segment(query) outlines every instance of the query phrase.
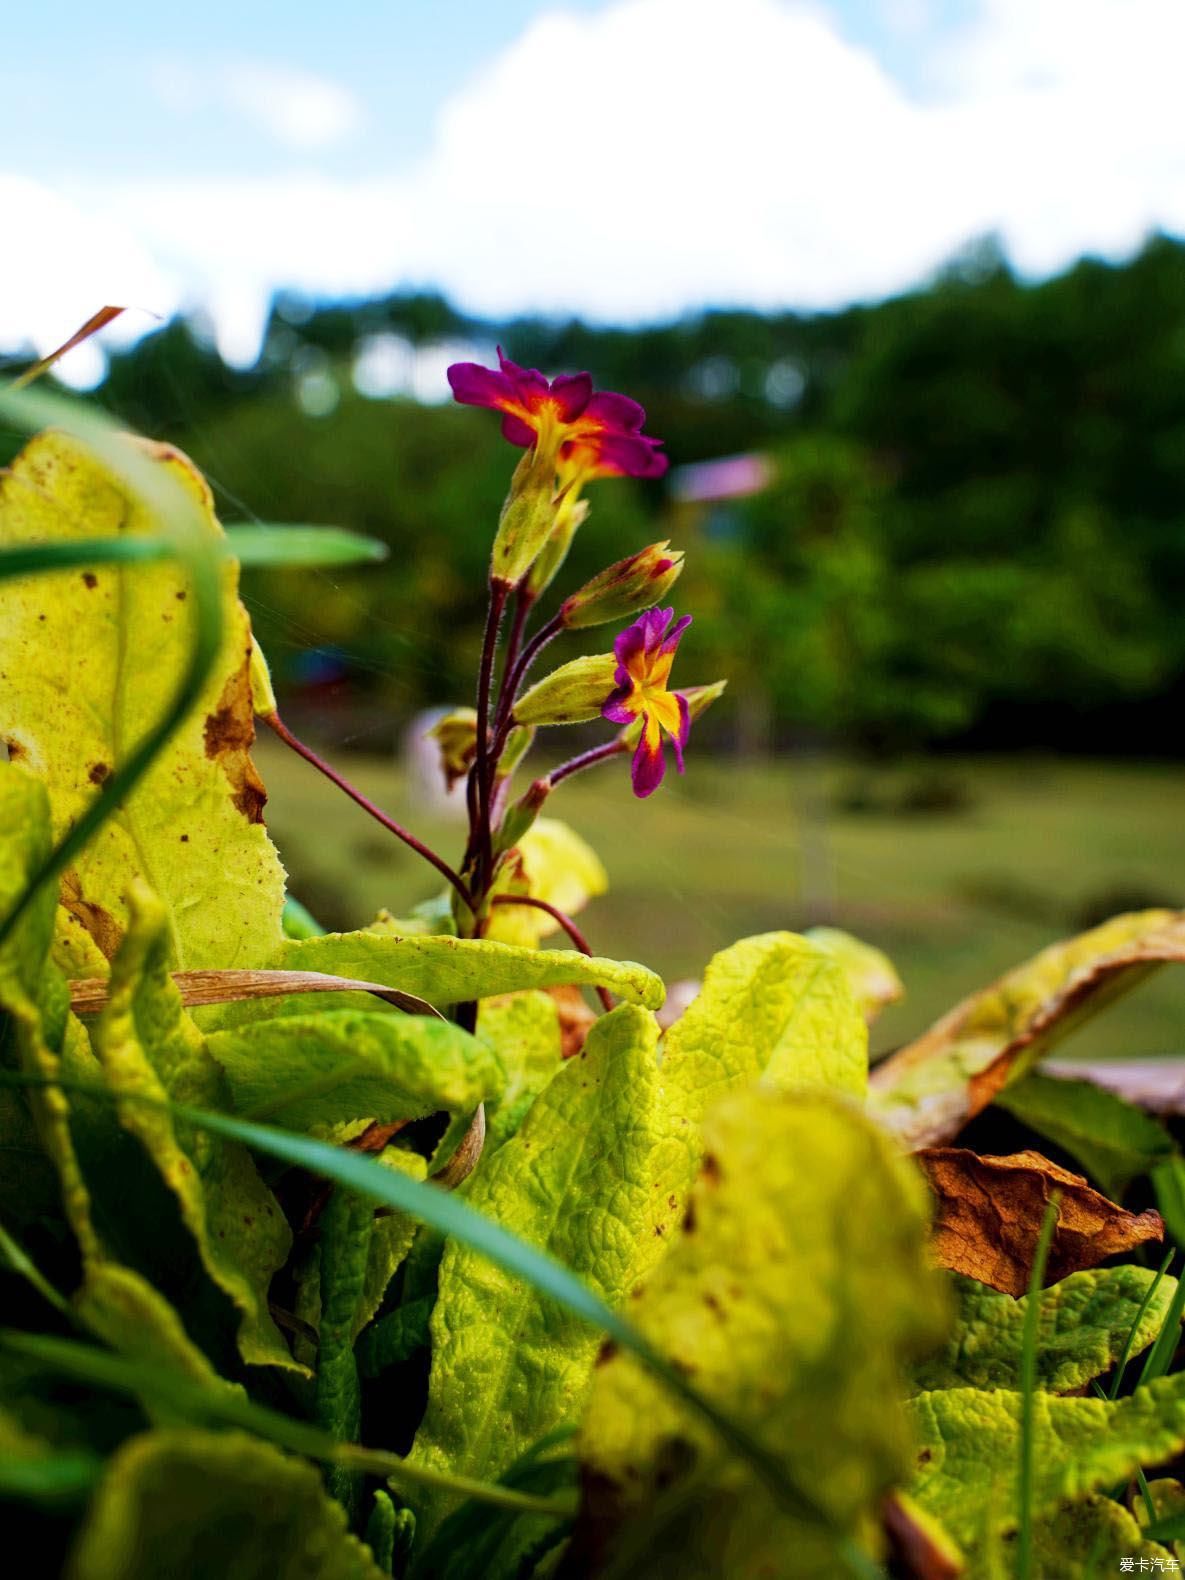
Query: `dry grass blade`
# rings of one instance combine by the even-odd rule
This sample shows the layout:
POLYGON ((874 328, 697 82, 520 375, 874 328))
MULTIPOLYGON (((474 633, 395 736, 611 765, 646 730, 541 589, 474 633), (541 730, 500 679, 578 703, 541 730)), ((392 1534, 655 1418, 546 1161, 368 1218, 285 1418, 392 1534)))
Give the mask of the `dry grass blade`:
POLYGON ((53 351, 35 363, 12 381, 10 388, 19 389, 26 387, 50 369, 57 361, 105 327, 126 310, 124 306, 104 306, 95 313, 71 336, 53 351))
MULTIPOLYGON (((373 982, 307 971, 263 970, 196 970, 172 973, 184 1005, 190 1007, 309 993, 356 991, 372 994, 411 1014, 445 1018, 435 1007, 417 996, 373 982)), ((77 979, 70 983, 71 1010, 80 1015, 99 1013, 106 1006, 108 995, 106 978, 77 979)))

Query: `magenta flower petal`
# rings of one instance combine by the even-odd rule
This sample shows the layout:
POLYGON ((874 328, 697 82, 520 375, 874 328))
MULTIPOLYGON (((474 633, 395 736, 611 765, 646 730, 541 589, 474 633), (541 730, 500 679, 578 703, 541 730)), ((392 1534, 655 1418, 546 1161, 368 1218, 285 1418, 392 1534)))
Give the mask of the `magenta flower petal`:
POLYGON ((518 416, 512 414, 508 414, 503 417, 501 429, 503 436, 511 443, 521 448, 529 448, 535 441, 536 436, 535 431, 528 423, 518 416))
POLYGON ((671 737, 679 774, 684 772, 684 748, 688 740, 690 727, 690 713, 688 701, 681 693, 676 693, 680 718, 680 726, 677 734, 671 737))
MULTIPOLYGON (((668 635, 665 630, 660 649, 663 654, 675 652, 682 634, 692 621, 692 617, 688 615, 682 617, 670 630, 668 635)), ((668 623, 673 615, 673 611, 665 611, 668 623)))
POLYGON ((633 683, 627 679, 617 686, 602 706, 602 716, 609 721, 625 725, 633 723, 638 713, 626 706, 626 702, 633 694, 633 683))
POLYGON ((447 376, 455 398, 459 403, 499 409, 516 400, 515 390, 510 380, 503 374, 474 363, 458 363, 448 367, 447 376))
POLYGON ((635 796, 645 799, 658 788, 665 776, 665 755, 660 741, 651 748, 647 742, 647 732, 645 727, 631 762, 631 779, 635 796))
POLYGON ((592 380, 588 372, 572 375, 561 375, 551 383, 549 397, 555 403, 557 414, 562 422, 569 423, 584 415, 592 397, 592 380))
POLYGON ((639 403, 624 395, 607 391, 595 394, 587 401, 584 413, 586 418, 602 427, 628 434, 639 434, 645 422, 645 410, 639 403))

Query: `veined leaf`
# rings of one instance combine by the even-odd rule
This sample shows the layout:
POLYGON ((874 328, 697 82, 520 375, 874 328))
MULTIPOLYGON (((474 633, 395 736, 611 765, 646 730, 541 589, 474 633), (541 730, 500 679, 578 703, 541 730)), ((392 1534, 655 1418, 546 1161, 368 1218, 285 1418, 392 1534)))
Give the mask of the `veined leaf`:
POLYGON ((484 1000, 481 1004, 476 1034, 493 1048, 506 1072, 506 1088, 486 1109, 487 1130, 483 1157, 487 1158, 517 1131, 535 1099, 562 1068, 563 1058, 557 1001, 545 992, 533 991, 484 1000))
POLYGON ((938 1204, 931 1245, 939 1265, 1017 1297, 1026 1291, 1046 1209, 1055 1190, 1059 1199, 1046 1277, 1051 1281, 1164 1237, 1164 1222, 1154 1210, 1132 1215, 1091 1188, 1086 1181, 1031 1150, 1003 1157, 982 1156, 963 1148, 933 1148, 916 1154, 938 1204))
MULTIPOLYGON (((650 1015, 624 1005, 598 1021, 581 1054, 568 1062, 538 1098, 520 1128, 474 1176, 466 1196, 472 1208, 548 1252, 584 1280, 609 1306, 619 1305, 658 1251, 654 1235, 645 1233, 663 1127, 657 1113, 656 1027, 650 1015)), ((598 1338, 542 1294, 454 1240, 445 1246, 432 1325, 432 1364, 428 1408, 411 1457, 419 1464, 494 1480, 543 1434, 576 1417, 586 1393, 598 1338)), ((447 1510, 441 1499, 426 1498, 416 1507, 421 1526, 431 1530, 447 1510)))
MULTIPOLYGON (((523 892, 554 905, 569 916, 580 912, 590 899, 607 892, 609 878, 600 860, 589 844, 562 821, 540 817, 516 845, 506 870, 515 874, 523 887, 516 890, 512 883, 495 883, 495 893, 523 892)), ((484 937, 500 941, 530 946, 557 930, 559 924, 545 912, 535 907, 500 904, 492 908, 484 937)))
MULTIPOLYGON (((322 1216, 319 1252, 320 1313, 313 1412, 319 1425, 332 1437, 349 1442, 357 1441, 361 1425, 361 1389, 354 1344, 374 1221, 374 1206, 367 1198, 336 1188, 322 1216)), ((341 1467, 332 1467, 328 1477, 329 1489, 355 1519, 361 1495, 361 1474, 341 1467)))
MULTIPOLYGON (((84 1276, 73 1302, 81 1320, 121 1353, 175 1368, 193 1379, 220 1388, 224 1386, 204 1356, 191 1342, 175 1309, 138 1273, 109 1260, 94 1224, 90 1197, 71 1134, 69 1102, 61 1087, 46 1085, 29 1088, 29 1104, 41 1142, 57 1173, 65 1218, 78 1243, 84 1276)), ((0 1008, 9 1016, 18 1065, 27 1076, 53 1083, 61 1077, 61 1059, 46 1043, 39 1006, 28 987, 54 968, 46 963, 53 923, 54 894, 47 888, 34 901, 0 949, 0 1008)), ((50 814, 46 791, 23 767, 0 763, 0 826, 12 832, 0 844, 0 914, 6 914, 50 849, 50 814)))
POLYGON ((225 1072, 235 1110, 256 1117, 271 1117, 287 1128, 327 1131, 343 1122, 364 1119, 386 1122, 416 1119, 436 1111, 469 1112, 501 1091, 506 1079, 496 1056, 487 1044, 452 1023, 432 1017, 330 1008, 318 1014, 298 1014, 255 1022, 243 1028, 210 1033, 208 1049, 225 1072))
MULTIPOLYGON (((1036 1363, 1036 1386, 1053 1393, 1067 1393, 1108 1372, 1122 1358, 1131 1334, 1130 1357, 1140 1353, 1153 1341, 1163 1324, 1177 1281, 1163 1276, 1150 1300, 1144 1305, 1157 1276, 1152 1270, 1126 1265, 1073 1273, 1040 1293, 1036 1363)), ((924 1390, 961 1387, 1018 1389, 1021 1339, 1028 1296, 1015 1299, 969 1278, 955 1276, 954 1285, 959 1301, 958 1319, 944 1349, 917 1366, 912 1373, 915 1386, 924 1390)))
POLYGON ((981 992, 968 997, 921 1037, 878 1065, 871 1079, 870 1111, 911 1150, 948 1140, 1076 1026, 1135 985, 1159 964, 1185 959, 1185 914, 1165 909, 1123 914, 1080 936, 1052 945, 981 992))
POLYGON ((1176 1152, 1175 1143, 1162 1125, 1134 1105, 1088 1081, 1053 1078, 1035 1070, 1020 1081, 1001 1090, 995 1102, 1073 1155, 1109 1196, 1118 1197, 1130 1180, 1147 1173, 1176 1152))
POLYGON ((807 929, 803 936, 835 956, 844 969, 856 1000, 867 1023, 871 1025, 884 1009, 897 1002, 904 996, 905 988, 893 964, 883 951, 837 928, 820 926, 807 929))
MULTIPOLYGON (((920 1449, 912 1495, 949 1530, 972 1562, 984 1544, 1015 1530, 1021 1394, 1009 1391, 956 1388, 920 1393, 910 1405, 920 1449)), ((1033 1513, 1036 1521, 1067 1501, 1126 1480, 1138 1466, 1161 1463, 1185 1448, 1185 1374, 1179 1373, 1138 1388, 1132 1396, 1113 1402, 1096 1398, 1062 1398, 1039 1391, 1034 1397, 1033 1513)))
POLYGON ((1096 1493, 1064 1503, 1041 1521, 1035 1532, 1033 1580, 1065 1580, 1082 1575, 1083 1580, 1102 1580, 1121 1572, 1121 1559, 1130 1559, 1136 1571, 1169 1573, 1173 1556, 1169 1549, 1148 1539, 1131 1513, 1112 1499, 1096 1493))
POLYGON ((831 954, 796 934, 772 933, 742 940, 716 955, 707 966, 701 991, 664 1037, 660 1070, 664 1109, 679 1162, 671 1161, 654 1196, 655 1233, 676 1231, 702 1156, 700 1124, 706 1112, 730 1092, 758 1081, 777 1089, 800 1088, 864 1094, 867 1068, 867 1030, 842 967, 831 954))
MULTIPOLYGON (((223 571, 223 641, 199 704, 170 738, 138 785, 61 878, 60 962, 71 977, 95 973, 98 954, 110 961, 128 923, 123 897, 131 877, 141 877, 159 894, 169 914, 170 964, 180 967, 263 965, 279 948, 284 874, 262 823, 263 787, 248 755, 254 731, 248 670, 252 645, 248 620, 236 596, 237 570, 229 561, 223 571)), ((0 582, 0 668, 10 676, 0 699, 0 739, 48 787, 55 835, 71 825, 170 704, 187 661, 186 644, 177 638, 188 620, 186 577, 173 564, 102 565, 48 583, 39 576, 0 582)), ((31 440, 0 485, 0 545, 160 532, 160 522, 87 447, 59 432, 31 440)), ((167 446, 145 444, 140 452, 178 481, 200 509, 212 537, 220 535, 208 488, 189 461, 167 446)))
POLYGON ((587 1495, 577 1540, 594 1561, 625 1548, 644 1574, 647 1553, 681 1576, 823 1575, 839 1570, 843 1538, 870 1540, 873 1510, 911 1462, 904 1412, 893 1406, 902 1367, 939 1338, 946 1318, 941 1280, 926 1267, 926 1198, 920 1179, 886 1139, 853 1109, 822 1093, 748 1090, 727 1098, 704 1121, 705 1159, 682 1235, 638 1290, 629 1308, 637 1325, 710 1396, 728 1404, 786 1464, 794 1481, 813 1502, 818 1518, 792 1517, 735 1465, 725 1463, 704 1430, 611 1343, 602 1350, 579 1443, 587 1495))
MULTIPOLYGON (((208 1273, 240 1311, 239 1348, 245 1362, 294 1368, 296 1364, 268 1312, 268 1290, 272 1277, 285 1261, 292 1239, 283 1215, 244 1147, 175 1125, 167 1109, 126 1099, 118 1104, 119 1122, 142 1142, 176 1200, 208 1273)), ((164 908, 139 882, 132 884, 127 901, 128 926, 112 966, 108 1002, 93 1031, 92 1043, 112 1089, 126 1097, 168 1097, 184 1103, 226 1108, 229 1096, 224 1075, 207 1050, 204 1038, 185 1011, 167 969, 169 938, 164 908)))
POLYGON ((232 1575, 235 1580, 384 1580, 368 1548, 348 1533, 345 1511, 325 1493, 316 1469, 245 1433, 180 1429, 154 1432, 130 1439, 112 1459, 67 1566, 67 1580, 157 1580, 166 1575, 232 1575))
POLYGON ((484 940, 464 940, 448 936, 391 936, 365 931, 287 941, 273 963, 285 968, 323 972, 374 981, 415 994, 438 1007, 527 989, 569 984, 603 986, 629 1002, 654 1010, 663 1002, 664 992, 660 979, 641 965, 585 956, 572 950, 537 950, 484 940))

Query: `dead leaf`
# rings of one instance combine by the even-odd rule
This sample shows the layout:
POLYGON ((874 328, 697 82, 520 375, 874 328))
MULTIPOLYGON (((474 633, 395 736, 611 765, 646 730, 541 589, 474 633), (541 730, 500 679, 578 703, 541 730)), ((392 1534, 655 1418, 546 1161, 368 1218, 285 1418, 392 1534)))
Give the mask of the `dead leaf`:
POLYGON ((965 999, 921 1037, 882 1062, 870 1075, 870 1106, 875 1117, 912 1150, 950 1140, 1008 1084, 1018 1078, 1079 1023, 1130 988, 1161 963, 1185 960, 1185 912, 1155 910, 1119 916, 1085 934, 1052 945, 984 990, 965 999))
POLYGON ((894 1492, 887 1496, 882 1506, 882 1524, 891 1551, 894 1575, 899 1573, 913 1580, 955 1580, 964 1573, 965 1567, 962 1557, 945 1531, 904 1492, 894 1492))
POLYGON ((916 1155, 938 1204, 932 1232, 932 1251, 939 1265, 1015 1297, 1026 1293, 1035 1249, 1048 1201, 1054 1189, 1062 1193, 1046 1274, 1046 1284, 1055 1283, 1073 1272, 1095 1267, 1110 1257, 1164 1237, 1164 1223, 1156 1211, 1131 1214, 1089 1186, 1086 1180, 1030 1150, 1007 1156, 980 1156, 964 1148, 925 1149, 916 1155))

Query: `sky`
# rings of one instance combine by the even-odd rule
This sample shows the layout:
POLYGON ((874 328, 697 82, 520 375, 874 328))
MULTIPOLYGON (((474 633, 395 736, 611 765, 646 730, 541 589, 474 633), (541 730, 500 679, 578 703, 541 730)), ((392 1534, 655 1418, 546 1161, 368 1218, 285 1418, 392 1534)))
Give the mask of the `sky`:
MULTIPOLYGON (((710 305, 819 310, 882 297, 920 283, 970 242, 995 233, 1018 270, 1039 278, 1086 254, 1124 258, 1154 229, 1185 234, 1185 125, 1178 82, 1185 41, 1183 0, 380 0, 207 0, 198 10, 123 0, 46 0, 7 16, 0 72, 0 350, 52 349, 101 304, 132 308, 105 336, 118 344, 178 310, 206 310, 228 360, 253 362, 271 295, 280 288, 325 297, 431 286, 474 314, 577 313, 598 321, 651 321, 710 305)), ((103 365, 86 349, 71 354, 78 383, 103 365)))

